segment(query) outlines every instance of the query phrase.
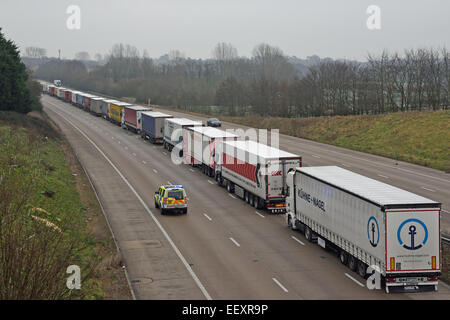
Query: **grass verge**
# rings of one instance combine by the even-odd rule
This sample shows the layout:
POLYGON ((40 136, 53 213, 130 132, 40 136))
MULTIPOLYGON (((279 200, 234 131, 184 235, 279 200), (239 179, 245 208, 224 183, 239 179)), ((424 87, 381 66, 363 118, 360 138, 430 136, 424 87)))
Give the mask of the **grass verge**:
MULTIPOLYGON (((234 117, 219 115, 214 115, 224 121, 256 128, 271 129, 279 129, 280 133, 306 139, 373 154, 408 162, 444 171, 450 173, 450 113, 450 109, 441 111, 432 111, 393 113, 377 115, 345 116, 302 118, 264 118, 255 116, 241 117, 234 117)), ((199 116, 206 116, 201 114, 190 113, 199 116)), ((180 112, 185 112, 177 109, 171 109, 180 112)))
POLYGON ((52 122, 43 114, 34 112, 32 117, 10 112, 0 112, 0 141, 2 152, 0 159, 0 188, 2 192, 0 214, 4 223, 0 225, 0 246, 7 249, 0 252, 0 269, 2 284, 0 295, 5 299, 132 299, 122 267, 121 258, 117 251, 103 214, 88 179, 70 146, 52 122), (81 267, 82 281, 80 290, 69 290, 66 285, 67 278, 71 275, 66 273, 66 268, 70 265, 77 265, 81 267))

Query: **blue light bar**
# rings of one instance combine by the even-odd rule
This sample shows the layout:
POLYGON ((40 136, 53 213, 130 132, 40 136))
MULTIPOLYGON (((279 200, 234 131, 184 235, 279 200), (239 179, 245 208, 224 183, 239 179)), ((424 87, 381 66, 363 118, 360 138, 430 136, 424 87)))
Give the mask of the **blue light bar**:
POLYGON ((172 185, 173 188, 178 188, 182 189, 183 187, 183 185, 172 185))

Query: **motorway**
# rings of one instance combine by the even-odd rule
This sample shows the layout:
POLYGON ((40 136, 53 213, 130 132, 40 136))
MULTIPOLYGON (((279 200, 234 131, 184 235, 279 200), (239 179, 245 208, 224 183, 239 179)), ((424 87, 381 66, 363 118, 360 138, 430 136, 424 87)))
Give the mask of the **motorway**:
MULTIPOLYGON (((450 299, 450 287, 440 282, 438 292, 398 294, 387 294, 382 290, 368 290, 364 285, 365 280, 341 264, 335 254, 306 241, 302 235, 287 228, 282 215, 270 215, 263 211, 258 211, 228 193, 200 171, 184 165, 175 166, 166 150, 143 141, 140 137, 57 99, 44 95, 42 102, 47 113, 63 131, 92 180, 124 259, 132 287, 137 299, 388 299, 450 299), (177 216, 162 216, 154 207, 153 195, 159 186, 167 183, 184 184, 190 200, 189 214, 177 216)), ((282 149, 302 155, 307 165, 327 165, 339 162, 348 165, 350 170, 366 174, 362 171, 385 175, 393 181, 413 184, 408 189, 415 188, 419 180, 426 181, 429 188, 435 188, 434 195, 444 196, 448 191, 449 182, 443 174, 426 168, 420 171, 420 178, 414 176, 415 166, 401 163, 397 166, 390 160, 309 142, 297 143, 300 139, 282 136, 280 145, 282 149), (327 161, 331 156, 333 163, 327 161)))
MULTIPOLYGON (((280 149, 302 156, 303 160, 303 166, 324 166, 335 165, 343 168, 386 183, 442 203, 441 218, 441 232, 445 237, 450 239, 450 174, 445 172, 409 163, 361 152, 351 150, 308 140, 281 134, 279 142, 280 149)), ((201 117, 161 108, 154 108, 155 110, 173 115, 179 117, 186 117, 206 123, 207 117, 201 117)), ((239 129, 246 130, 250 128, 248 127, 231 123, 223 122, 222 130, 239 129)))

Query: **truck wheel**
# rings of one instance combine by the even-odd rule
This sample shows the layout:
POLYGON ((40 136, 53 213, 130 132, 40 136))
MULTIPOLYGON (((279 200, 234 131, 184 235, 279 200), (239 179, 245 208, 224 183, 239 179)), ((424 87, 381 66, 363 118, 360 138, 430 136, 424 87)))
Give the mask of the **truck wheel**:
POLYGON ((347 265, 348 258, 348 254, 343 250, 340 250, 339 254, 339 258, 341 262, 343 265, 347 265))
POLYGON ((158 204, 155 200, 155 208, 159 208, 158 204))
POLYGON ((245 193, 245 202, 249 203, 250 199, 249 201, 249 194, 246 190, 245 193))
POLYGON ((357 273, 363 278, 366 278, 366 271, 367 269, 366 264, 361 261, 358 261, 357 269, 357 273))
POLYGON ((254 197, 251 193, 249 196, 249 202, 250 206, 253 206, 254 201, 254 197))
POLYGON ((259 203, 260 203, 259 197, 257 196, 255 196, 254 199, 254 207, 255 209, 259 209, 260 207, 259 203))
POLYGON ((188 210, 186 207, 184 210, 183 208, 183 214, 187 214, 188 210))
POLYGON ((166 214, 166 210, 162 208, 161 209, 161 215, 165 215, 166 214))
POLYGON ((312 230, 307 226, 305 226, 305 238, 310 242, 312 242, 312 230))
POLYGON ((351 255, 349 255, 348 260, 348 266, 351 271, 356 271, 357 266, 357 262, 356 258, 355 258, 351 255))
POLYGON ((227 181, 226 182, 227 191, 230 193, 232 193, 232 189, 231 182, 227 181))
POLYGON ((288 227, 292 230, 296 230, 295 229, 292 219, 290 215, 288 215, 287 218, 287 223, 288 227))

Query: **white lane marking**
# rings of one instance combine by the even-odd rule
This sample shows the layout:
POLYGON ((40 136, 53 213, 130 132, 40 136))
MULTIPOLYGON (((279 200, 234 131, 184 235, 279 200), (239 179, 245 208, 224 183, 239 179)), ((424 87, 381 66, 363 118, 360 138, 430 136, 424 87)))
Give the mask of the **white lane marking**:
POLYGON ((348 167, 352 167, 350 165, 342 163, 342 165, 348 167))
POLYGON ((294 236, 291 236, 292 238, 293 239, 297 242, 304 246, 305 246, 305 243, 304 243, 300 240, 294 236))
POLYGON ((169 181, 167 181, 169 185, 174 185, 169 181))
MULTIPOLYGON (((212 300, 212 298, 207 291, 195 273, 169 235, 152 212, 147 205, 134 188, 121 172, 99 147, 78 127, 65 117, 59 113, 55 111, 54 112, 64 119, 70 124, 94 146, 113 168, 132 191, 149 214, 152 218, 155 223, 166 238, 179 258, 182 262, 201 291, 207 300, 212 300)), ((57 106, 52 103, 51 104, 58 108, 57 106)))
POLYGON ((440 210, 446 213, 450 213, 449 211, 442 209, 440 210))
POLYGON ((313 157, 317 158, 321 158, 322 157, 312 154, 313 157))
POLYGON ((118 140, 118 144, 121 144, 120 140, 119 142, 118 140))
POLYGON ((229 239, 238 247, 240 247, 240 245, 237 241, 230 237, 229 239))
POLYGON ((256 214, 263 218, 264 218, 266 217, 257 211, 255 211, 256 214))
POLYGON ((113 139, 115 139, 113 135, 112 138, 113 139))
POLYGON ((436 191, 425 187, 420 187, 423 189, 431 192, 435 192, 436 191))
POLYGON ((215 183, 209 180, 208 181, 207 179, 208 183, 212 184, 216 184, 215 183))
POLYGON ((142 161, 143 164, 147 164, 147 162, 146 161, 142 161))
POLYGON ((378 174, 378 176, 388 179, 390 178, 384 175, 378 174))
POLYGON ((128 150, 128 147, 127 146, 123 147, 126 149, 124 150, 128 150))
POLYGON ((132 155, 136 157, 136 153, 132 153, 132 155))
POLYGON ((359 286, 364 287, 366 286, 360 282, 347 273, 345 273, 345 277, 346 276, 353 281, 359 285, 359 286))
POLYGON ((155 169, 153 169, 154 173, 158 173, 159 172, 155 169))
POLYGON ((450 239, 445 237, 441 237, 441 239, 446 240, 444 241, 450 242, 450 239))
POLYGON ((229 193, 228 195, 234 199, 238 199, 236 197, 229 193))
POLYGON ((162 153, 165 155, 167 155, 167 153, 165 152, 162 153))
POLYGON ((281 289, 287 293, 289 292, 276 278, 272 278, 272 279, 281 289))
POLYGON ((210 221, 212 221, 212 219, 206 214, 203 215, 210 221))
POLYGON ((190 168, 189 170, 192 172, 194 172, 194 170, 190 168))

